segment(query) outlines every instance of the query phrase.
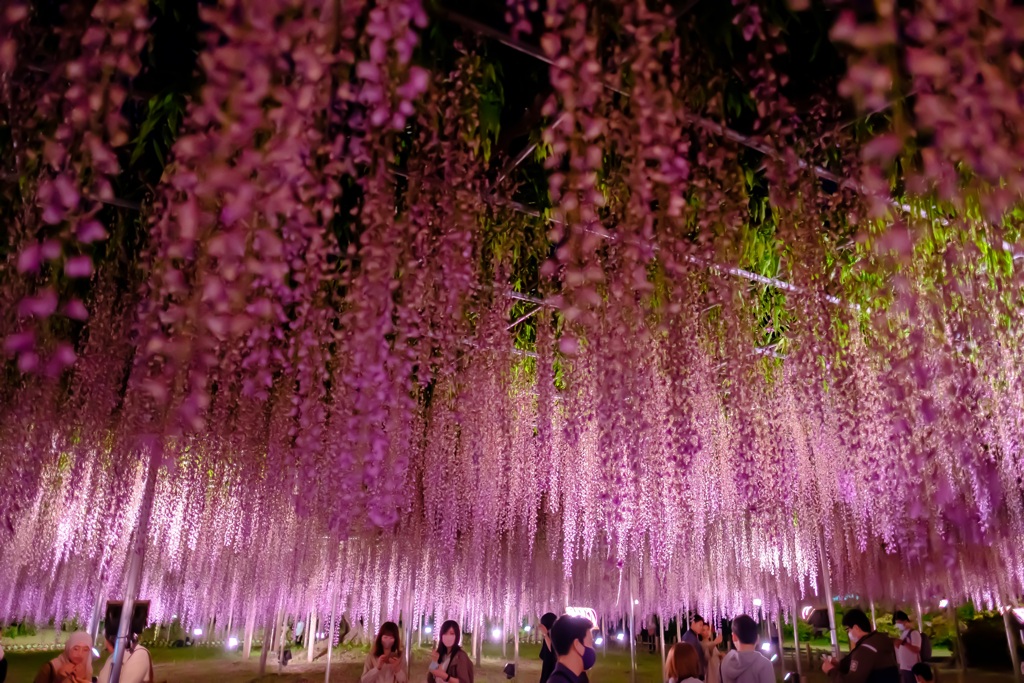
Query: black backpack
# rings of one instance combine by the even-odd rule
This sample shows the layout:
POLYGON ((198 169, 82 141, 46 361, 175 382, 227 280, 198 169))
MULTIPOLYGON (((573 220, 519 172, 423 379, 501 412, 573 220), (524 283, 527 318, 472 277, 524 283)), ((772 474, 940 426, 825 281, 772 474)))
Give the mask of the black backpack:
MULTIPOLYGON (((921 637, 921 644, 919 656, 921 662, 928 662, 932 661, 932 643, 930 637, 923 632, 918 631, 921 637)), ((908 643, 915 629, 908 631, 906 636, 904 637, 903 642, 908 643)))

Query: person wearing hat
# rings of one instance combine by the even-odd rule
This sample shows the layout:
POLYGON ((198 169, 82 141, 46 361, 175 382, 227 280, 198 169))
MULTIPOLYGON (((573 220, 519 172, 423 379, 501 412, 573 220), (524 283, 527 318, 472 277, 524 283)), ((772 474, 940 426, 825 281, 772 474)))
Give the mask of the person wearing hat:
POLYGON ((901 610, 894 613, 893 622, 900 634, 900 638, 894 641, 898 663, 900 671, 901 683, 915 683, 915 676, 912 672, 915 665, 921 662, 922 636, 920 632, 912 627, 908 614, 901 610))

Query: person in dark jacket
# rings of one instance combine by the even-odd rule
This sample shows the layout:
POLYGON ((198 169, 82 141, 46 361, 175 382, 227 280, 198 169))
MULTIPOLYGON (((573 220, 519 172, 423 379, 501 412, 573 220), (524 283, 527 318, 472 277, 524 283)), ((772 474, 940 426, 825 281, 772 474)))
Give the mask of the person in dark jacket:
POLYGON ((707 625, 704 619, 700 615, 695 615, 692 620, 690 628, 682 635, 681 642, 690 644, 697 652, 700 665, 700 672, 698 678, 703 681, 706 675, 707 665, 704 649, 701 640, 702 635, 707 625))
POLYGON ((557 656, 551 644, 550 635, 550 630, 558 618, 553 612, 548 612, 541 617, 540 621, 539 630, 542 636, 542 646, 539 657, 542 662, 542 669, 539 683, 547 683, 547 682, 557 663, 557 656))
POLYGON ((592 631, 594 626, 588 619, 563 615, 557 619, 550 632, 551 642, 559 659, 549 679, 549 683, 582 683, 586 681, 586 671, 592 667, 596 660, 592 631))
POLYGON ((831 681, 838 681, 842 683, 899 683, 900 675, 893 641, 889 636, 872 630, 870 620, 862 610, 854 609, 847 612, 843 617, 842 624, 854 646, 851 653, 838 662, 831 658, 825 660, 821 668, 829 677, 831 681))

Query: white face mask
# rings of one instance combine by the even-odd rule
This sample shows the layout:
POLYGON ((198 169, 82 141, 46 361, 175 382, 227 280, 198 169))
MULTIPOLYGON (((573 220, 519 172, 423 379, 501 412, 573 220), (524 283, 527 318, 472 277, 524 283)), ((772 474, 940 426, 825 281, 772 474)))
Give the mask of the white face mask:
POLYGON ((898 630, 901 634, 905 634, 907 630, 907 627, 903 624, 901 623, 896 626, 898 630))
POLYGON ((385 652, 390 652, 395 644, 395 638, 388 636, 382 636, 381 641, 383 648, 385 652))
POLYGON ((449 650, 454 646, 456 639, 455 634, 444 634, 441 639, 442 644, 449 650))
POLYGON ((851 646, 855 646, 859 639, 855 634, 851 632, 849 635, 849 638, 851 646))

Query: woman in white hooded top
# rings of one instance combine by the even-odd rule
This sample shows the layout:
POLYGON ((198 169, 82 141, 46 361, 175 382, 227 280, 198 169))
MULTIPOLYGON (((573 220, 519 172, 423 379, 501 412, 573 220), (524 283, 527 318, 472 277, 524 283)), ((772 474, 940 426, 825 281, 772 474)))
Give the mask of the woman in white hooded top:
POLYGON ((408 683, 408 673, 400 645, 399 628, 394 622, 385 622, 380 628, 374 643, 366 659, 360 683, 408 683))

